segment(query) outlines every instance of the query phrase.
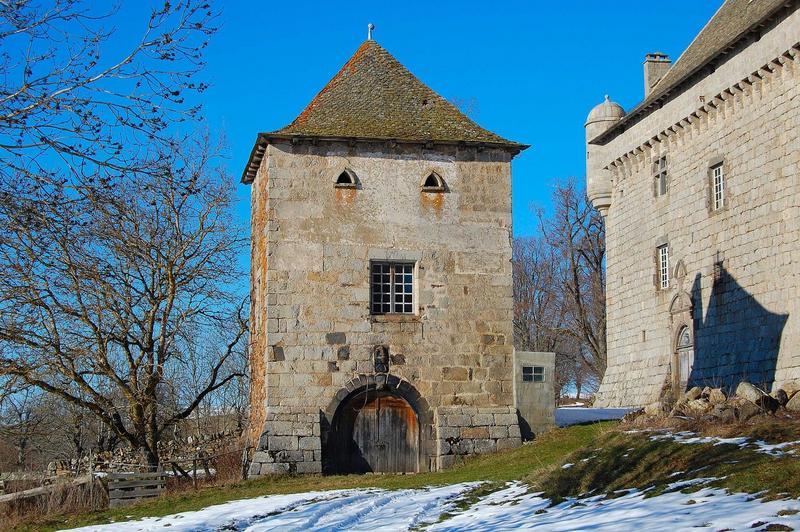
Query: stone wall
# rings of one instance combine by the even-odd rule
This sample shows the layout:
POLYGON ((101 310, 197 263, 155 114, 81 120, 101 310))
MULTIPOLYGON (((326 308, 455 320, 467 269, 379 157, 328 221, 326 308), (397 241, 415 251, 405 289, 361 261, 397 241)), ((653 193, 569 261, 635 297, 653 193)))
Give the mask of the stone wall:
POLYGON ((595 403, 600 406, 644 405, 656 400, 670 378, 675 350, 675 318, 681 300, 691 301, 690 324, 694 330, 695 362, 689 385, 733 386, 743 379, 772 386, 800 376, 800 301, 797 297, 800 268, 800 63, 797 40, 800 35, 800 14, 796 9, 776 26, 764 29, 761 38, 735 49, 713 72, 617 136, 599 149, 612 176, 613 200, 607 215, 607 280, 608 368, 595 403), (709 167, 723 162, 727 188, 725 208, 715 212, 710 207, 709 167), (662 243, 669 243, 672 280, 668 290, 656 287, 655 247, 662 243), (668 157, 669 191, 665 196, 653 197, 652 162, 665 153, 668 157))
POLYGON ((492 452, 514 448, 521 444, 521 439, 516 408, 509 407, 443 406, 436 409, 435 414, 436 433, 437 467, 441 469, 450 467, 468 455, 492 452))
MULTIPOLYGON (((291 469, 319 470, 318 448, 300 449, 304 437, 324 438, 325 411, 350 382, 375 373, 372 355, 376 345, 388 346, 390 357, 389 372, 398 385, 409 387, 435 409, 442 406, 507 407, 513 405, 512 362, 511 209, 510 154, 502 150, 459 147, 425 148, 421 146, 334 142, 270 144, 253 185, 252 356, 253 375, 251 444, 257 448, 251 473, 264 473, 291 469), (419 310, 415 316, 370 316, 370 264, 371 260, 409 260, 417 262, 416 301, 419 310), (437 172, 448 186, 445 193, 422 193, 420 183, 431 171, 437 172), (359 180, 357 189, 334 188, 335 180, 345 167, 353 171, 359 180), (312 460, 315 466, 300 466, 301 450, 303 463, 312 460)), ((421 468, 436 467, 433 455, 421 468)))
POLYGON ((533 439, 535 435, 550 429, 555 425, 555 354, 551 352, 537 352, 515 351, 514 373, 515 401, 520 419, 520 427, 523 439, 527 441, 533 439), (526 382, 523 377, 523 366, 543 368, 544 372, 543 380, 539 382, 531 380, 526 382))
POLYGON ((313 408, 301 408, 271 407, 264 417, 264 429, 252 460, 249 474, 253 476, 272 474, 295 473, 321 473, 322 449, 320 437, 320 415, 318 410, 313 408))
POLYGON ((267 277, 267 244, 271 229, 275 225, 269 223, 267 202, 269 189, 265 184, 265 172, 260 172, 261 179, 250 187, 251 195, 251 262, 250 285, 250 349, 249 353, 250 373, 249 406, 249 420, 246 437, 249 446, 255 447, 263 430, 266 416, 267 372, 267 361, 264 355, 267 351, 265 298, 267 277))

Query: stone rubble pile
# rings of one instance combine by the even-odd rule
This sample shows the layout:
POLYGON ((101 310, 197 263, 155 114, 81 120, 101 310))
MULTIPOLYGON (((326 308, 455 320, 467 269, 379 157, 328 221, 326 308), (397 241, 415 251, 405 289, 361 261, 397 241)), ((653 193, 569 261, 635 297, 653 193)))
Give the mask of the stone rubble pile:
POLYGON ((746 421, 756 416, 766 414, 774 414, 780 409, 800 413, 800 380, 788 382, 770 394, 747 382, 740 382, 733 395, 728 396, 722 388, 694 387, 690 389, 672 405, 660 401, 644 407, 643 414, 648 417, 693 417, 706 421, 728 423, 736 421, 746 421))

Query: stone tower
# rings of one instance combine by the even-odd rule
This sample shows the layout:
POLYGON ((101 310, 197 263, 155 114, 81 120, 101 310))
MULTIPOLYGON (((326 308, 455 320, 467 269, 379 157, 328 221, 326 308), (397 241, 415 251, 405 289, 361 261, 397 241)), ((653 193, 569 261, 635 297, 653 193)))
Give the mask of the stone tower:
POLYGON ((271 133, 259 134, 241 180, 252 185, 252 306, 251 475, 295 472, 429 471, 451 465, 459 456, 513 447, 521 443, 512 383, 511 158, 527 147, 507 140, 478 126, 416 78, 374 40, 367 40, 292 124, 271 133))

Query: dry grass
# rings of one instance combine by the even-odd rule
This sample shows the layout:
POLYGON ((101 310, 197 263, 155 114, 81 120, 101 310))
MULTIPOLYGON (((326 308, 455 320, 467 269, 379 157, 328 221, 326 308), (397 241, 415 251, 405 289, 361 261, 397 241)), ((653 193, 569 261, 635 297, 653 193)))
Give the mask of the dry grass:
POLYGON ((213 475, 209 477, 205 476, 203 467, 198 463, 198 477, 196 482, 181 476, 169 478, 166 486, 168 494, 176 494, 211 487, 219 487, 234 484, 242 480, 242 450, 237 448, 220 452, 209 465, 214 471, 213 475))
POLYGON ((4 481, 4 490, 6 494, 14 493, 38 487, 42 485, 42 479, 13 479, 4 481))
POLYGON ((480 480, 499 484, 507 481, 520 479, 534 471, 548 471, 568 454, 587 445, 592 439, 610 429, 615 423, 604 422, 555 430, 543 435, 534 442, 513 450, 475 457, 446 471, 408 475, 400 474, 328 476, 310 475, 285 476, 241 481, 221 486, 201 486, 196 490, 190 488, 174 491, 156 499, 134 506, 119 509, 73 514, 53 515, 29 521, 17 530, 48 530, 133 519, 146 516, 159 516, 195 510, 233 500, 269 495, 333 489, 367 488, 400 489, 450 484, 480 480))
POLYGON ((705 420, 700 417, 689 417, 652 419, 642 416, 637 418, 632 422, 623 426, 626 428, 648 430, 655 430, 659 429, 677 431, 688 431, 697 433, 704 436, 733 437, 744 436, 762 440, 771 443, 775 443, 800 439, 800 414, 781 410, 774 415, 757 416, 745 422, 722 423, 705 420))
MULTIPOLYGON (((49 495, 29 499, 13 504, 7 504, 0 508, 0 530, 23 529, 38 529, 38 524, 61 520, 63 515, 82 514, 106 510, 108 506, 107 495, 101 481, 96 479, 92 483, 80 486, 73 486, 65 482, 49 495)), ((203 490, 229 486, 241 481, 241 449, 234 448, 229 451, 220 453, 212 462, 211 467, 215 470, 215 474, 209 478, 199 477, 196 483, 181 477, 170 477, 167 483, 167 497, 191 497, 203 490)), ((30 481, 20 481, 15 492, 40 486, 42 482, 30 481)), ((198 466, 202 474, 203 468, 198 466)))
MULTIPOLYGON (((800 425, 791 417, 758 418, 744 424, 719 426, 688 420, 676 420, 637 427, 640 432, 628 433, 632 426, 609 422, 558 429, 543 435, 534 442, 514 450, 472 458, 446 471, 413 475, 285 476, 237 482, 233 480, 239 473, 238 460, 231 459, 227 465, 217 463, 220 474, 219 485, 200 484, 197 490, 192 489, 190 483, 163 496, 139 505, 122 509, 53 515, 18 525, 19 530, 48 530, 185 512, 232 500, 268 495, 331 489, 367 488, 400 489, 482 480, 491 482, 479 488, 483 491, 495 489, 506 481, 521 480, 555 500, 590 492, 607 493, 627 488, 649 489, 650 496, 664 491, 669 483, 699 477, 719 477, 712 485, 739 492, 765 492, 765 497, 800 496, 800 458, 788 456, 774 457, 733 445, 683 444, 667 440, 650 440, 652 433, 643 429, 691 430, 700 434, 724 437, 745 436, 773 443, 800 440, 800 425), (575 464, 567 470, 560 467, 566 462, 575 464)), ((462 502, 468 506, 480 493, 467 494, 462 502)))
POLYGON ((108 506, 107 493, 98 479, 88 483, 77 486, 66 482, 55 485, 54 490, 47 495, 4 504, 0 508, 0 530, 11 530, 31 522, 57 514, 72 513, 82 513, 100 510, 108 506))
POLYGON ((622 425, 619 429, 602 434, 588 446, 566 457, 563 461, 575 464, 569 469, 554 468, 548 475, 529 476, 527 480, 533 489, 542 491, 555 501, 592 492, 607 493, 629 488, 648 489, 650 496, 660 493, 672 482, 702 477, 714 477, 719 479, 709 484, 734 491, 751 493, 762 492, 767 496, 800 496, 800 458, 789 456, 774 457, 732 444, 684 444, 669 440, 652 440, 653 431, 663 430, 695 432, 700 435, 727 438, 742 436, 771 443, 800 440, 800 425, 790 416, 755 418, 749 422, 722 425, 692 420, 664 420, 647 424, 638 422, 634 433, 627 432, 633 427, 622 425))

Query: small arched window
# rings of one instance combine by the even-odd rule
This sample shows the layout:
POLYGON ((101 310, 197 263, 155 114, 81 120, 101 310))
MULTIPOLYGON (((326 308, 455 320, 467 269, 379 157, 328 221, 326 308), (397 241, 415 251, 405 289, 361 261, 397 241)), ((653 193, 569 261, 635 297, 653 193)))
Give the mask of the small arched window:
POLYGON ((690 347, 692 346, 691 332, 688 326, 681 327, 678 337, 677 344, 678 349, 690 347))
POLYGON ((335 183, 335 188, 357 188, 357 183, 358 183, 356 174, 351 170, 346 168, 339 174, 335 183))
POLYGON ((425 192, 444 192, 446 188, 444 180, 435 172, 431 172, 424 180, 422 184, 422 190, 425 192))

